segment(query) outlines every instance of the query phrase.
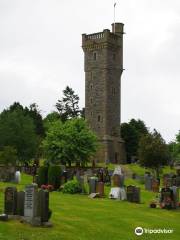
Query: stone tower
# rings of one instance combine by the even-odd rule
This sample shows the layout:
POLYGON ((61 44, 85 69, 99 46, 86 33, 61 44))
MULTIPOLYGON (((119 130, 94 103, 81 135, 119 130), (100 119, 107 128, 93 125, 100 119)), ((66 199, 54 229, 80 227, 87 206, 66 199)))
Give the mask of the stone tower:
POLYGON ((100 162, 125 163, 125 156, 124 143, 120 135, 120 118, 121 112, 120 107, 121 93, 121 77, 123 70, 123 28, 124 24, 120 23, 112 24, 112 33, 110 30, 106 29, 101 32, 90 34, 89 35, 85 34, 82 35, 82 46, 84 53, 85 86, 85 116, 92 130, 98 135, 101 146, 96 157, 96 161, 100 162))

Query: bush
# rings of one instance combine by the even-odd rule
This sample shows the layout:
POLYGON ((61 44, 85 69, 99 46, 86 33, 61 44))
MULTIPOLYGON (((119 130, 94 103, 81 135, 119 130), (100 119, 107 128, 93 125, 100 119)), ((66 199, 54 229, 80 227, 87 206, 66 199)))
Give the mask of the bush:
POLYGON ((71 194, 80 193, 82 190, 79 183, 78 184, 77 180, 70 180, 72 181, 67 181, 69 182, 65 183, 63 190, 63 193, 67 193, 71 194))
POLYGON ((48 182, 48 167, 46 166, 41 166, 38 171, 38 186, 40 187, 42 185, 46 185, 48 182))
POLYGON ((49 185, 53 185, 53 186, 55 190, 58 189, 59 189, 60 185, 60 179, 62 171, 61 172, 61 167, 59 166, 50 166, 48 170, 48 183, 49 185))

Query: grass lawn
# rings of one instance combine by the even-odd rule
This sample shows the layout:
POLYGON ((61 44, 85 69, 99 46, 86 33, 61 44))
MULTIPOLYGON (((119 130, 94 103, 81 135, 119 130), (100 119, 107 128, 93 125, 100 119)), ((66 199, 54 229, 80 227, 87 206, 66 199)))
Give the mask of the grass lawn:
MULTIPOLYGON (((167 240, 180 239, 180 211, 170 210, 172 211, 157 209, 151 209, 148 207, 149 201, 156 197, 154 193, 145 191, 143 185, 142 185, 131 179, 127 179, 125 184, 135 184, 141 186, 142 190, 142 204, 135 204, 126 202, 110 200, 107 197, 103 199, 90 199, 85 195, 74 195, 64 194, 57 192, 50 193, 50 208, 54 211, 51 220, 54 224, 53 228, 36 228, 13 220, 6 222, 0 222, 0 240, 79 240, 123 240, 146 239, 165 239, 167 240), (138 226, 145 228, 165 228, 174 230, 174 234, 145 234, 139 237, 135 236, 134 229, 138 226)), ((5 186, 9 186, 13 184, 0 183, 0 211, 3 211, 3 203, 4 195, 3 190, 5 186)), ((20 189, 24 189, 25 184, 31 183, 32 179, 31 176, 23 175, 22 182, 18 187, 20 189)), ((106 186, 106 194, 108 194, 110 188, 106 186)))

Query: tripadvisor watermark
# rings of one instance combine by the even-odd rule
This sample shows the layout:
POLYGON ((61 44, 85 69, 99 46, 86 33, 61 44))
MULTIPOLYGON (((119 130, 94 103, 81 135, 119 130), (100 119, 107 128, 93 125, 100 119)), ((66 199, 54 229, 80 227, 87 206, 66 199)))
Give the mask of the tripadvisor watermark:
POLYGON ((144 234, 172 234, 174 230, 172 229, 164 229, 166 228, 161 229, 159 228, 155 229, 151 229, 147 228, 146 228, 139 227, 135 228, 135 234, 138 236, 140 236, 144 234))

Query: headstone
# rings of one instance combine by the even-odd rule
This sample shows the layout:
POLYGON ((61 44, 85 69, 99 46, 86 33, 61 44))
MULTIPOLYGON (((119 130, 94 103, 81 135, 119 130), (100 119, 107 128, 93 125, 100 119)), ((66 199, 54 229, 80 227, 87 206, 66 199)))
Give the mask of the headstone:
POLYGON ((109 198, 114 199, 120 199, 120 188, 118 187, 115 187, 111 188, 109 195, 109 198))
POLYGON ((140 203, 140 188, 139 187, 135 187, 134 192, 133 198, 133 202, 138 203, 140 203))
POLYGON ((104 182, 97 182, 96 187, 96 192, 99 193, 99 196, 102 197, 104 196, 104 182))
POLYGON ((133 202, 134 186, 130 185, 131 186, 127 186, 127 199, 129 202, 133 202))
POLYGON ((30 218, 31 219, 36 217, 37 215, 38 198, 38 188, 36 184, 30 184, 32 185, 27 185, 25 189, 25 198, 24 211, 24 215, 26 218, 30 218))
POLYGON ((95 177, 90 177, 89 180, 89 194, 94 193, 96 193, 96 186, 98 179, 95 177))
POLYGON ((176 186, 179 187, 180 187, 180 176, 177 176, 176 179, 176 186))
POLYGON ((0 214, 0 221, 8 221, 8 215, 6 214, 0 214))
POLYGON ((140 188, 132 185, 128 186, 127 187, 127 200, 130 202, 140 203, 140 188))
POLYGON ((152 181, 153 179, 151 175, 147 174, 146 173, 144 177, 145 185, 145 190, 151 191, 152 189, 152 181))
POLYGON ((49 192, 47 191, 45 191, 41 189, 38 193, 38 216, 40 216, 41 222, 48 222, 50 216, 49 215, 49 192))
POLYGON ((152 191, 155 192, 159 192, 159 181, 155 179, 153 179, 152 182, 152 191))
POLYGON ((114 171, 113 174, 114 175, 122 175, 122 173, 123 175, 122 170, 120 166, 117 166, 114 171))
POLYGON ((21 179, 21 175, 20 171, 16 171, 15 174, 15 183, 18 184, 20 183, 21 179))
POLYGON ((24 208, 25 196, 25 192, 23 191, 21 191, 17 193, 17 215, 22 216, 24 216, 24 208))
POLYGON ((116 187, 120 187, 120 175, 119 174, 115 174, 112 176, 113 186, 116 187))
POLYGON ((127 198, 126 192, 124 187, 120 187, 120 200, 126 200, 127 198))
POLYGON ((179 188, 175 186, 173 186, 169 188, 173 191, 173 208, 175 208, 179 207, 179 188))
POLYGON ((171 188, 167 187, 163 188, 161 190, 160 200, 160 204, 161 208, 170 209, 172 209, 174 204, 173 201, 173 190, 171 188))
POLYGON ((17 209, 17 189, 14 187, 7 187, 5 190, 5 195, 4 208, 5 208, 4 210, 5 214, 10 215, 16 215, 17 209))

